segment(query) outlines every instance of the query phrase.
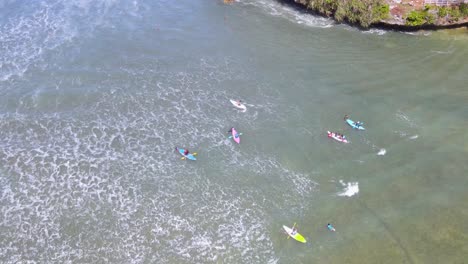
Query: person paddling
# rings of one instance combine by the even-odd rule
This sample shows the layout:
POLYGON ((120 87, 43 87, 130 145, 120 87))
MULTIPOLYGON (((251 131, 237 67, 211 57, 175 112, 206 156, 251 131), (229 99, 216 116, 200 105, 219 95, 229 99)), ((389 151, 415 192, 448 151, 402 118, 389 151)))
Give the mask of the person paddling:
POLYGON ((329 223, 327 224, 327 228, 331 231, 336 231, 334 227, 329 223))
POLYGON ((185 149, 184 151, 184 155, 188 155, 190 153, 188 149, 185 149))
POLYGON ((291 235, 296 235, 297 233, 297 229, 294 225, 292 228, 291 235))
MULTIPOLYGON (((240 134, 241 136, 242 134, 237 133, 237 130, 234 136, 234 138, 239 138, 240 134)), ((232 133, 232 132, 234 128, 235 127, 233 127, 229 129, 228 133, 232 133)))

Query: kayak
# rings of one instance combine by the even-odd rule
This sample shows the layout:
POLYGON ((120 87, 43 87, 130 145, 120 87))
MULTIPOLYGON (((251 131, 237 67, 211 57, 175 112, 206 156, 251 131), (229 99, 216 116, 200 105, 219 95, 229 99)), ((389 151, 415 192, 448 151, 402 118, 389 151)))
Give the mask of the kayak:
POLYGON ((238 103, 236 100, 230 99, 230 102, 237 108, 242 110, 242 112, 245 112, 247 109, 245 105, 241 103, 238 103))
POLYGON ((231 130, 232 136, 231 136, 235 142, 239 144, 240 142, 240 134, 234 129, 236 128, 231 128, 231 130))
POLYGON ((330 224, 327 225, 328 230, 335 232, 337 230, 330 224))
POLYGON ((332 138, 340 142, 346 143, 350 143, 349 142, 346 138, 342 138, 336 135, 336 133, 333 133, 329 131, 327 131, 328 137, 331 138, 332 138))
POLYGON ((306 243, 306 239, 300 234, 297 232, 294 233, 292 228, 286 227, 288 226, 283 225, 284 230, 288 233, 289 236, 302 243, 306 243))
POLYGON ((346 119, 346 121, 351 127, 361 130, 365 130, 365 128, 361 125, 357 125, 355 121, 354 123, 354 121, 350 119, 346 119))
POLYGON ((177 151, 183 156, 188 159, 196 161, 194 160, 196 160, 195 156, 191 153, 190 153, 186 155, 184 154, 185 150, 186 149, 176 147, 177 151))

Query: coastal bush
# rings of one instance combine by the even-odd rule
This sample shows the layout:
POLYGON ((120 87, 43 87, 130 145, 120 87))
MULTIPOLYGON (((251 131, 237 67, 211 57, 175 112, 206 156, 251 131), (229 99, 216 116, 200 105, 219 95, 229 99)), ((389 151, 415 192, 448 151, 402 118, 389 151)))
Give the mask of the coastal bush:
POLYGON ((426 24, 434 24, 435 22, 436 17, 435 16, 434 14, 428 12, 427 14, 426 12, 426 18, 425 16, 426 22, 426 24))
POLYGON ((425 11, 418 11, 414 10, 416 11, 411 11, 408 15, 406 19, 406 24, 412 26, 418 26, 422 25, 426 22, 425 17, 425 11))
POLYGON ((435 6, 427 5, 426 4, 423 12, 425 13, 425 24, 434 24, 435 22, 435 11, 433 12, 430 11, 436 9, 437 10, 435 6))
POLYGON ((438 10, 438 16, 441 17, 446 17, 448 15, 448 11, 447 7, 443 6, 444 7, 440 7, 438 10))
POLYGON ((462 16, 464 17, 468 17, 468 3, 462 3, 461 5, 460 3, 459 9, 461 13, 462 16))
POLYGON ((338 21, 340 22, 345 20, 347 16, 347 13, 345 8, 342 7, 344 6, 340 6, 338 7, 337 8, 337 9, 334 14, 334 18, 338 21))
MULTIPOLYGON (((387 0, 294 0, 295 2, 303 4, 309 8, 327 16, 334 17, 338 22, 346 21, 360 26, 366 28, 375 23, 388 19, 390 15, 390 7, 387 0)), ((458 6, 446 7, 438 7, 431 5, 425 5, 423 10, 412 10, 406 17, 406 25, 413 26, 420 26, 426 24, 434 24, 437 17, 447 17, 448 14, 451 21, 457 21, 462 17, 468 17, 468 3, 463 3, 458 6)))
POLYGON ((384 5, 378 4, 380 5, 375 5, 373 8, 373 14, 375 15, 376 19, 381 20, 387 19, 389 16, 390 8, 388 4, 382 4, 384 5))
POLYGON ((367 7, 364 3, 363 1, 356 0, 353 0, 345 2, 345 7, 347 11, 347 18, 351 23, 355 23, 360 24, 365 27, 368 27, 370 23, 369 19, 365 16, 368 16, 367 7))
POLYGON ((430 11, 431 7, 425 6, 427 7, 423 10, 415 10, 410 12, 406 18, 406 24, 410 26, 420 26, 426 24, 434 24, 435 20, 435 15, 431 12, 430 11))
POLYGON ((369 27, 371 24, 382 20, 388 18, 390 9, 388 4, 386 4, 384 0, 345 0, 347 1, 339 0, 297 0, 301 3, 306 3, 307 7, 317 11, 328 16, 332 16, 339 22, 345 21, 365 27, 369 27))
POLYGON ((449 10, 450 19, 453 21, 458 21, 461 17, 461 13, 459 9, 457 8, 459 7, 453 7, 453 8, 449 10))
POLYGON ((326 5, 326 9, 331 11, 336 10, 338 5, 338 1, 336 0, 325 0, 326 5))
POLYGON ((332 16, 335 12, 337 10, 339 1, 337 0, 307 0, 307 7, 309 8, 317 11, 328 16, 332 16))

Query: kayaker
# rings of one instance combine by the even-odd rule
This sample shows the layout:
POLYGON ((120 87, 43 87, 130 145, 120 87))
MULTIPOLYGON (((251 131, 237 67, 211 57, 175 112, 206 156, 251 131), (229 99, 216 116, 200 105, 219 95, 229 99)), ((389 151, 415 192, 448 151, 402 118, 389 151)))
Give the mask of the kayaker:
POLYGON ((347 115, 345 115, 344 118, 345 122, 348 118, 349 120, 349 116, 347 115))
POLYGON ((238 106, 241 106, 241 102, 243 101, 240 100, 238 100, 236 101, 238 106))
POLYGON ((189 150, 187 149, 184 150, 184 155, 188 155, 189 154, 189 150))
POLYGON ((296 235, 297 233, 297 228, 293 227, 292 228, 291 235, 296 235))
POLYGON ((327 228, 331 231, 335 231, 335 229, 329 222, 327 225, 327 228))

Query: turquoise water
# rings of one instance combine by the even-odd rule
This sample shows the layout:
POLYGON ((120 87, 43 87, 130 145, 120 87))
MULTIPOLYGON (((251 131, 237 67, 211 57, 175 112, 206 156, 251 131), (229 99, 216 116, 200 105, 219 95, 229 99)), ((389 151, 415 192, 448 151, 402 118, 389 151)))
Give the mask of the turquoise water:
POLYGON ((364 32, 295 10, 272 1, 242 1, 229 5, 214 1, 54 1, 37 2, 0 2, 0 166, 0 210, 1 214, 0 259, 2 263, 36 262, 41 263, 462 263, 468 258, 467 164, 468 34, 463 30, 411 34, 373 30, 364 32), (285 237, 281 226, 295 224, 308 241, 305 246, 285 237), (198 153, 196 162, 181 160, 175 146, 184 147, 198 153), (366 131, 355 131, 343 121, 344 114, 365 123, 366 131), (327 130, 345 134, 352 143, 342 144, 326 137, 327 130), (239 146, 230 140, 227 131, 233 126, 243 134, 239 146), (238 111, 228 102, 231 98, 244 100, 248 109, 244 114, 238 111), (329 221, 337 230, 334 234, 325 228, 329 221))

